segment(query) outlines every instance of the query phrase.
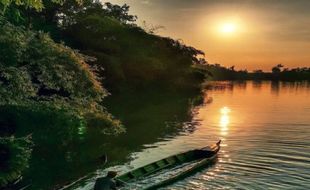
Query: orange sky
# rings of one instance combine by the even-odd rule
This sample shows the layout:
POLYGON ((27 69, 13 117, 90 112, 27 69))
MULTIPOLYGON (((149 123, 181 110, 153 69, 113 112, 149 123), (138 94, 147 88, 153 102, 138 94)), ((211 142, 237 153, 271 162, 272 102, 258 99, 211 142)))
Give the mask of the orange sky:
POLYGON ((247 69, 250 71, 256 69, 261 69, 268 71, 275 65, 281 63, 287 67, 310 67, 310 0, 207 0, 111 0, 110 2, 118 4, 122 4, 126 3, 131 6, 131 14, 135 14, 139 17, 138 24, 141 24, 143 20, 152 25, 161 25, 166 28, 158 33, 164 36, 169 36, 175 39, 181 39, 186 43, 204 51, 205 51, 207 60, 211 63, 219 63, 226 66, 230 66, 235 65, 237 69, 247 69), (220 31, 220 27, 227 22, 236 25, 236 29, 231 35, 224 34, 220 31))

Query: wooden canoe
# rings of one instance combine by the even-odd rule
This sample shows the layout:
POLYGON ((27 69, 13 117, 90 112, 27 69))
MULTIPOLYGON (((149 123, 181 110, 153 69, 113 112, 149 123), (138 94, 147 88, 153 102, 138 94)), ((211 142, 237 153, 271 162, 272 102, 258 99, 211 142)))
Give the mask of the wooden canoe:
MULTIPOLYGON (((201 165, 205 165, 213 160, 216 156, 220 148, 220 145, 221 141, 220 141, 215 144, 199 149, 190 150, 186 152, 180 153, 157 161, 133 170, 117 177, 116 176, 116 181, 119 187, 122 186, 126 186, 126 184, 137 180, 143 177, 145 177, 155 173, 161 170, 165 169, 179 165, 189 162, 195 161, 199 161, 197 167, 201 165)), ((169 183, 180 178, 183 176, 178 176, 174 179, 171 179, 168 181, 153 186, 155 187, 158 185, 164 185, 169 182, 169 183)), ((187 171, 188 173, 192 171, 187 171)), ((153 187, 149 187, 152 189, 154 187, 153 187)), ((191 169, 195 170, 195 168, 191 169)))

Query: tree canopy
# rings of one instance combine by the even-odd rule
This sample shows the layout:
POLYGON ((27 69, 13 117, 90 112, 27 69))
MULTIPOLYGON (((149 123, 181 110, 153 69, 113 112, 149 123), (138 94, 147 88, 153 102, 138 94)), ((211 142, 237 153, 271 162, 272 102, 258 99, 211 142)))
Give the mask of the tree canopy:
MULTIPOLYGON (((1 35, 0 40, 0 74, 0 105, 37 105, 42 105, 53 108, 70 110, 80 116, 92 113, 97 115, 99 114, 108 115, 104 108, 100 103, 104 97, 108 94, 107 92, 98 81, 98 77, 94 75, 89 66, 84 62, 85 56, 84 56, 64 45, 53 42, 47 34, 40 32, 33 32, 29 30, 25 30, 21 27, 14 26, 5 22, 1 24, 0 31, 1 35)), ((106 119, 113 120, 110 116, 106 119)))
MULTIPOLYGON (((22 7, 28 9, 35 9, 36 11, 40 11, 44 8, 47 3, 51 3, 63 5, 66 1, 70 1, 68 0, 0 0, 0 7, 4 13, 8 8, 13 7, 22 7)), ((84 0, 75 0, 77 3, 82 4, 84 0)))

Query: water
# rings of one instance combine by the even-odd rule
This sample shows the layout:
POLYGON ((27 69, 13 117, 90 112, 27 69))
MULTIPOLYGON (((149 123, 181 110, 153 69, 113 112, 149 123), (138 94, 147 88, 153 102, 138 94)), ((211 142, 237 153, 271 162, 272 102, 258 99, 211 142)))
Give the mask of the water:
MULTIPOLYGON (((107 99, 105 104, 110 112, 122 121, 128 131, 118 136, 106 136, 101 134, 98 129, 88 128, 77 133, 78 126, 73 122, 56 113, 42 114, 29 114, 25 116, 11 109, 9 116, 17 119, 17 136, 24 136, 32 133, 33 140, 35 145, 29 167, 24 174, 24 182, 31 185, 31 190, 45 190, 54 189, 89 173, 89 177, 75 184, 71 189, 88 190, 93 188, 95 177, 105 175, 109 169, 117 170, 121 173, 176 153, 194 148, 203 147, 220 139, 224 141, 216 164, 184 180, 165 188, 166 189, 310 189, 310 83, 302 82, 215 82, 207 86, 207 90, 203 93, 188 91, 184 92, 150 88, 141 92, 114 94, 107 99), (98 159, 103 153, 108 155, 108 163, 103 166, 98 159)), ((166 178, 172 173, 167 172, 145 181, 150 184, 166 178)), ((141 189, 140 183, 134 183, 130 188, 141 189)))
MULTIPOLYGON (((113 167, 113 170, 126 171, 164 157, 193 148, 198 148, 213 143, 219 139, 223 141, 222 147, 216 164, 186 179, 165 188, 173 190, 186 189, 310 189, 310 84, 305 82, 294 83, 284 82, 252 82, 215 82, 206 89, 204 96, 205 102, 209 101, 212 96, 213 103, 192 107, 191 117, 186 120, 170 122, 170 125, 182 126, 180 131, 171 135, 164 135, 155 142, 143 145, 140 151, 132 152, 130 156, 130 161, 113 167)), ((75 189, 92 189, 94 177, 78 185, 75 189)), ((148 184, 165 178, 165 174, 160 174, 156 178, 150 179, 148 184)), ((108 169, 98 170, 98 174, 104 175, 108 169)), ((139 123, 139 119, 134 122, 139 123)))
MULTIPOLYGON (((193 114, 191 110, 197 106, 202 104, 203 99, 199 92, 187 91, 169 91, 152 87, 151 89, 145 89, 140 92, 132 92, 128 93, 114 94, 107 99, 106 105, 111 113, 121 120, 126 127, 126 133, 116 136, 107 136, 100 133, 100 128, 94 128, 90 127, 79 130, 80 126, 66 117, 61 113, 47 113, 43 112, 29 113, 25 114, 21 111, 13 109, 9 111, 5 109, 1 112, 0 116, 6 115, 6 118, 12 118, 16 121, 17 137, 32 134, 32 138, 34 145, 29 167, 24 173, 23 183, 26 185, 31 185, 31 190, 43 190, 56 189, 89 173, 91 177, 96 170, 98 174, 107 172, 101 168, 116 166, 120 172, 131 169, 130 161, 135 160, 135 153, 143 151, 159 142, 165 141, 169 137, 174 137, 185 131, 191 132, 195 128, 192 123, 193 114), (108 163, 104 165, 98 158, 104 154, 108 155, 108 163)), ((89 189, 91 189, 93 184, 93 178, 89 178, 81 183, 89 184, 89 189)))

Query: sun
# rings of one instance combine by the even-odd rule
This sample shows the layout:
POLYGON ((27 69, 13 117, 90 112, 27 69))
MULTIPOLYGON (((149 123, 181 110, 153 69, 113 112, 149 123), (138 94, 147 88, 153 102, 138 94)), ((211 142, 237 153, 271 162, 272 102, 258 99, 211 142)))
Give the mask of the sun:
POLYGON ((225 34, 231 34, 235 33, 237 29, 237 25, 234 23, 225 23, 221 25, 219 29, 220 33, 225 34))

